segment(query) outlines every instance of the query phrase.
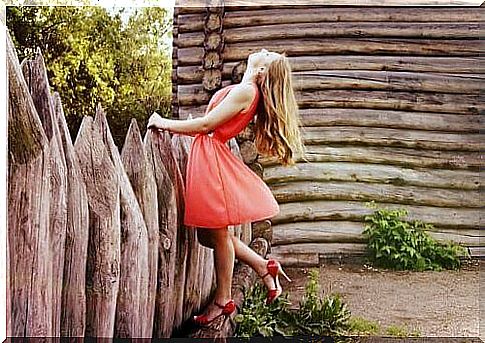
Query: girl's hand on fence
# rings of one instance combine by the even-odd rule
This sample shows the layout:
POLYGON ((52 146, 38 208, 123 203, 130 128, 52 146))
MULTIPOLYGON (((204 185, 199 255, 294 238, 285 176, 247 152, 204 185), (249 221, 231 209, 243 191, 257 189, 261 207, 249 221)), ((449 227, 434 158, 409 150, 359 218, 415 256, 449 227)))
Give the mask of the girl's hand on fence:
POLYGON ((147 129, 156 129, 160 131, 167 130, 169 130, 169 124, 170 120, 162 117, 157 113, 155 111, 149 119, 149 121, 147 125, 147 129))

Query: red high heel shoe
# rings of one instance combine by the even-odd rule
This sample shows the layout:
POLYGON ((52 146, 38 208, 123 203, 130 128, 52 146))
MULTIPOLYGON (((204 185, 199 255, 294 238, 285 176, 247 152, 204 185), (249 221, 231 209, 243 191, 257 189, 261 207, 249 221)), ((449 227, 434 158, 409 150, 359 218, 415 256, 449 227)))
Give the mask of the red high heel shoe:
POLYGON ((286 274, 282 268, 280 263, 272 258, 267 261, 267 268, 268 272, 260 277, 263 279, 268 275, 272 276, 276 286, 276 288, 268 290, 268 296, 267 294, 266 305, 271 303, 282 294, 282 288, 280 285, 278 275, 281 274, 285 277, 287 281, 291 282, 292 281, 286 274))
POLYGON ((207 326, 219 317, 223 316, 227 317, 225 319, 236 309, 236 306, 233 299, 231 299, 224 305, 222 305, 214 301, 214 304, 218 306, 218 307, 222 309, 222 312, 211 320, 208 319, 208 315, 201 315, 193 316, 193 321, 198 325, 203 326, 207 326))

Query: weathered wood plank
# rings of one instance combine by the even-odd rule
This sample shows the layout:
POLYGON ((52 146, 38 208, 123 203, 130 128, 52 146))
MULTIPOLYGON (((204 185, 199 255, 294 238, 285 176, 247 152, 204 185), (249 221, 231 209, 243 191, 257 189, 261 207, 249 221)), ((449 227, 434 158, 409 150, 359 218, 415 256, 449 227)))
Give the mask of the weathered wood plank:
MULTIPOLYGON (((274 22, 268 25, 262 25, 231 28, 224 27, 224 38, 226 43, 231 44, 254 41, 254 36, 261 40, 291 39, 306 38, 326 38, 330 37, 341 38, 401 38, 424 39, 480 39, 479 23, 465 23, 443 22, 438 23, 416 22, 411 25, 407 22, 372 22, 362 21, 360 22, 338 22, 298 23, 274 22)), ((174 46, 181 48, 203 46, 204 42, 204 34, 202 30, 197 32, 179 33, 173 42, 174 46)))
POLYGON ((381 127, 401 129, 410 129, 434 131, 461 132, 471 132, 476 133, 484 120, 480 115, 472 115, 408 111, 382 110, 370 109, 327 108, 312 108, 308 109, 300 109, 299 112, 302 124, 306 127, 315 126, 331 126, 335 125, 381 127))
MULTIPOLYGON (((285 245, 289 245, 301 243, 366 243, 367 241, 363 235, 364 226, 364 222, 342 221, 330 221, 297 222, 277 225, 273 227, 273 237, 272 246, 285 245)), ((436 228, 435 230, 430 230, 426 231, 431 237, 442 243, 448 240, 452 240, 457 243, 466 246, 479 246, 481 238, 479 235, 481 230, 463 230, 436 228)))
POLYGON ((338 162, 320 162, 318 163, 300 163, 293 166, 284 167, 280 166, 266 168, 264 172, 264 180, 269 184, 273 184, 286 182, 317 181, 325 182, 330 181, 360 182, 390 184, 404 186, 404 185, 450 189, 478 190, 480 186, 480 175, 476 172, 460 170, 440 170, 420 168, 415 169, 395 166, 382 165, 358 163, 338 162))
POLYGON ((149 274, 148 267, 148 239, 147 228, 139 205, 127 175, 124 169, 118 149, 111 135, 105 113, 98 103, 94 125, 98 127, 101 133, 110 158, 115 168, 120 186, 121 244, 120 266, 121 270, 119 290, 117 295, 115 328, 114 335, 118 337, 151 337, 151 332, 146 331, 147 298, 149 274))
POLYGON ((7 250, 9 258, 7 290, 7 305, 9 321, 6 330, 7 336, 53 336, 52 317, 52 309, 44 302, 50 288, 49 283, 48 257, 49 207, 50 198, 49 193, 49 143, 22 73, 13 43, 7 33, 6 54, 8 81, 8 220, 9 225, 7 250))
POLYGON ((375 201, 414 205, 423 205, 441 207, 461 207, 474 208, 483 206, 483 201, 480 200, 479 191, 452 190, 431 188, 427 188, 412 186, 399 186, 383 184, 372 184, 352 182, 312 182, 304 181, 273 185, 270 187, 277 201, 282 203, 299 201, 320 200, 334 200, 375 201))
POLYGON ((469 134, 448 133, 433 131, 395 129, 387 128, 337 126, 332 126, 328 127, 305 127, 302 133, 304 143, 308 145, 314 145, 340 143, 360 145, 377 145, 423 149, 449 150, 458 151, 480 151, 483 147, 482 138, 480 134, 469 134))
POLYGON ((170 161, 166 161, 165 156, 162 151, 171 147, 167 145, 167 140, 161 139, 159 134, 152 131, 148 130, 144 138, 144 145, 149 157, 149 163, 156 178, 159 222, 159 257, 157 290, 154 321, 153 338, 160 338, 170 337, 173 327, 176 305, 174 297, 175 292, 175 285, 174 285, 176 265, 176 244, 178 225, 177 200, 176 189, 165 166, 170 161))
POLYGON ((86 324, 85 320, 86 306, 85 280, 86 276, 86 264, 88 247, 89 219, 88 198, 77 155, 76 155, 64 113, 59 93, 55 92, 52 97, 53 101, 67 168, 67 221, 65 247, 65 257, 63 274, 61 319, 60 333, 62 337, 83 337, 86 324))
MULTIPOLYGON (((481 50, 481 43, 479 39, 473 40, 420 39, 388 38, 308 38, 299 38, 295 39, 277 39, 265 41, 265 48, 280 53, 284 51, 290 56, 344 54, 390 55, 423 56, 478 57, 481 50)), ((261 41, 253 41, 251 42, 241 42, 225 45, 223 58, 225 62, 246 60, 248 55, 261 49, 261 41)), ((178 66, 199 64, 203 56, 203 47, 198 47, 178 48, 178 66)))
POLYGON ((134 117, 131 122, 121 154, 121 161, 126 172, 143 215, 147 230, 147 245, 148 259, 147 264, 148 280, 148 284, 145 297, 140 300, 140 312, 138 315, 142 320, 143 327, 142 331, 150 337, 153 330, 153 323, 157 282, 159 236, 158 235, 159 222, 158 217, 158 207, 155 176, 148 162, 148 157, 143 145, 139 128, 134 117))
MULTIPOLYGON (((447 8, 443 7, 437 8, 411 8, 362 7, 358 8, 348 7, 319 7, 310 9, 306 6, 295 6, 291 8, 275 9, 271 8, 255 9, 251 6, 241 10, 237 10, 232 6, 226 7, 224 21, 224 28, 247 27, 280 23, 293 24, 293 23, 354 22, 364 21, 371 22, 410 22, 415 23, 424 22, 428 23, 437 22, 469 23, 480 21, 479 11, 472 8, 447 8)), ((192 14, 179 14, 178 19, 178 28, 180 33, 199 31, 203 30, 204 13, 196 13, 192 14)))
MULTIPOLYGON (((279 205, 281 210, 279 214, 271 219, 273 225, 305 221, 339 220, 354 221, 363 221, 365 216, 373 213, 373 210, 365 206, 363 202, 359 201, 319 200, 311 201, 283 203, 279 205)), ((395 209, 402 208, 407 210, 408 214, 405 218, 410 221, 419 220, 429 223, 437 227, 448 229, 464 230, 475 230, 479 233, 478 227, 480 226, 480 208, 455 208, 426 206, 403 204, 383 203, 376 200, 376 205, 383 208, 395 209)))
POLYGON ((33 60, 24 61, 22 67, 25 79, 27 83, 34 103, 48 139, 50 152, 49 156, 50 180, 49 188, 50 196, 48 247, 49 258, 47 260, 51 282, 49 291, 51 302, 53 332, 55 336, 60 336, 61 308, 65 246, 67 223, 67 169, 56 116, 45 65, 40 49, 38 49, 33 60))
MULTIPOLYGON (((195 311, 197 310, 201 300, 201 285, 199 282, 200 274, 204 273, 204 272, 199 265, 199 254, 202 254, 196 235, 196 228, 184 226, 183 221, 181 223, 181 230, 185 230, 187 244, 186 249, 185 284, 183 290, 183 308, 184 320, 195 311)), ((191 136, 174 133, 171 140, 174 147, 173 151, 181 174, 182 180, 185 187, 186 173, 186 168, 190 146, 193 140, 191 136)))
MULTIPOLYGON (((396 110, 417 111, 458 114, 477 114, 484 109, 478 93, 463 94, 409 91, 346 89, 335 89, 319 90, 299 89, 295 87, 294 89, 297 102, 300 108, 361 108, 387 110, 396 110)), ((202 85, 180 85, 178 88, 178 96, 181 109, 186 106, 195 106, 208 104, 210 98, 210 94, 204 91, 202 85)))
POLYGON ((112 337, 114 330, 118 291, 120 282, 121 232, 120 203, 120 185, 116 169, 112 162, 98 126, 94 125, 93 118, 85 115, 81 124, 74 146, 86 187, 88 197, 89 213, 89 234, 88 253, 86 269, 86 325, 85 336, 112 337))
MULTIPOLYGON (((372 56, 360 55, 321 55, 319 56, 287 56, 293 72, 298 72, 318 70, 341 70, 348 71, 352 70, 361 71, 365 70, 369 71, 422 72, 448 74, 452 71, 462 77, 469 77, 462 74, 484 73, 485 69, 480 62, 479 58, 469 57, 448 57, 418 56, 384 56, 376 55, 372 56)), ((186 84, 201 83, 203 75, 203 69, 199 62, 199 65, 177 66, 177 84, 186 84)), ((223 81, 227 80, 231 80, 232 70, 239 62, 224 62, 222 73, 223 81)))
MULTIPOLYGON (((355 1, 347 0, 291 0, 293 1, 285 0, 226 0, 224 3, 225 8, 229 8, 233 7, 238 10, 245 9, 261 9, 270 6, 273 8, 293 8, 299 6, 303 6, 313 8, 330 5, 335 6, 355 5, 355 1)), ((402 0, 391 0, 386 1, 385 6, 471 6, 479 6, 482 2, 475 0, 410 0, 406 1, 402 0)), ((203 7, 207 5, 207 0, 177 0, 176 6, 197 7, 203 7)), ((382 1, 370 0, 365 2, 362 6, 384 6, 382 1)))
POLYGON ((472 93, 477 94, 485 85, 484 80, 461 75, 457 76, 446 74, 437 74, 418 72, 366 71, 313 70, 293 73, 293 79, 294 87, 301 90, 347 89, 351 89, 401 91, 412 91, 450 93, 464 93, 468 94, 472 93))
MULTIPOLYGON (((328 257, 349 255, 354 256, 361 256, 365 255, 366 244, 362 243, 296 243, 296 244, 273 246, 272 247, 271 255, 284 257, 290 255, 297 256, 303 254, 315 254, 321 257, 328 257)), ((285 265, 287 264, 284 258, 280 262, 285 265)))
MULTIPOLYGON (((448 169, 468 169, 477 171, 482 163, 483 156, 480 152, 429 150, 405 148, 380 146, 382 147, 362 146, 345 146, 327 144, 323 145, 308 145, 306 157, 310 162, 331 162, 335 161, 369 163, 394 165, 414 168, 418 167, 448 169)), ((274 158, 264 157, 260 156, 257 161, 265 167, 273 166, 278 164, 274 158)), ((302 159, 298 157, 297 161, 302 163, 302 159)))
POLYGON ((185 194, 185 187, 184 180, 181 173, 181 167, 178 165, 176 157, 179 153, 175 151, 177 147, 173 142, 169 133, 165 132, 159 132, 157 138, 163 148, 159 150, 160 155, 174 188, 176 200, 176 206, 175 210, 177 215, 176 226, 176 247, 174 247, 176 251, 175 259, 176 263, 174 279, 174 293, 171 301, 175 301, 175 311, 174 316, 173 329, 177 328, 188 318, 189 314, 184 312, 184 293, 185 288, 180 285, 185 285, 186 279, 186 268, 189 245, 188 228, 183 225, 185 202, 184 204, 185 194))

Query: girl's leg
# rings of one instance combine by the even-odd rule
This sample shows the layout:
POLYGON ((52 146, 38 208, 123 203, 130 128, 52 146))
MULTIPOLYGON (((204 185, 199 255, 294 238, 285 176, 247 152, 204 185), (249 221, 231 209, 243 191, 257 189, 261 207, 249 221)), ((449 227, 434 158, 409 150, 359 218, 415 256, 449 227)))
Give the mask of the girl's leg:
MULTIPOLYGON (((231 298, 231 290, 235 255, 234 246, 231 239, 231 235, 227 227, 224 228, 212 229, 208 229, 204 231, 204 235, 210 236, 210 242, 214 250, 214 254, 216 274, 216 282, 217 286, 215 292, 214 301, 224 306, 231 298)), ((221 309, 211 302, 206 309, 204 314, 209 316, 209 320, 221 313, 221 309)))
MULTIPOLYGON (((262 257, 249 247, 237 237, 231 234, 231 238, 234 246, 235 254, 237 259, 253 268, 257 274, 261 276, 267 273, 267 269, 266 265, 268 261, 262 257)), ((272 277, 266 277, 262 280, 268 288, 272 289, 276 287, 276 286, 272 277)))

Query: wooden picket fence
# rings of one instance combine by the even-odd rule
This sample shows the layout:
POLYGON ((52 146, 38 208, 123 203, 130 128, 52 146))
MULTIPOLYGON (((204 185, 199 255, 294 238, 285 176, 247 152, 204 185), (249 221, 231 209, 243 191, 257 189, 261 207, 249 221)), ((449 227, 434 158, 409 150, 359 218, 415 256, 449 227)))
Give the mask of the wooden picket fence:
MULTIPOLYGON (((199 244, 194 229, 183 226, 185 169, 192 136, 147 131, 143 141, 136 121, 132 120, 121 154, 114 142, 103 110, 99 104, 94 117, 85 116, 74 144, 70 137, 59 94, 51 93, 43 57, 39 50, 34 60, 25 60, 20 64, 10 37, 7 39, 7 56, 9 91, 8 100, 8 271, 7 336, 52 337, 170 337, 173 331, 204 306, 215 286, 212 250, 199 244)), ((250 223, 229 228, 244 241, 250 243, 251 227, 250 223)), ((234 154, 238 154, 237 146, 231 142, 234 154)))

